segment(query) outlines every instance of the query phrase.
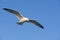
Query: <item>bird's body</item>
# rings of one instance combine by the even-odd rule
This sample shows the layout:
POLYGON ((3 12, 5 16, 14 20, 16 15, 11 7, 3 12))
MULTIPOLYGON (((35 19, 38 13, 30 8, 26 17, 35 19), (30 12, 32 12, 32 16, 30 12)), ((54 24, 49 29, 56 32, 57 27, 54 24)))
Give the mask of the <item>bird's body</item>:
POLYGON ((20 19, 17 23, 18 24, 23 24, 24 22, 28 22, 30 20, 28 18, 24 17, 20 19))
POLYGON ((18 11, 6 8, 2 8, 5 10, 15 15, 16 15, 19 20, 17 23, 18 24, 23 24, 25 22, 30 22, 38 26, 39 27, 43 28, 44 30, 44 27, 39 23, 35 20, 30 20, 29 18, 25 17, 20 13, 18 11))
POLYGON ((28 22, 29 20, 29 19, 24 17, 24 18, 21 19, 20 22, 28 22))

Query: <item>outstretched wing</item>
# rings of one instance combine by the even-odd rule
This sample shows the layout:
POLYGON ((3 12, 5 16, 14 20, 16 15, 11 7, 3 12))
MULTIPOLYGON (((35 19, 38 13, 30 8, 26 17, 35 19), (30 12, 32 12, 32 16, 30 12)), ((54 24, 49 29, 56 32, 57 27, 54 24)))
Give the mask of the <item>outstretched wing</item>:
POLYGON ((18 11, 6 8, 2 8, 5 10, 13 14, 14 14, 20 19, 23 17, 18 11))
POLYGON ((34 24, 43 29, 45 28, 39 23, 35 20, 30 20, 28 21, 34 24))

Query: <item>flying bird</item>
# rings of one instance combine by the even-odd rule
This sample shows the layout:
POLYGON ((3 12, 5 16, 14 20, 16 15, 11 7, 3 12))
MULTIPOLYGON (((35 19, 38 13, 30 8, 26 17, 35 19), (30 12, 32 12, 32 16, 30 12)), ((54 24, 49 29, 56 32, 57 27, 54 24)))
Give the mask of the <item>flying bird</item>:
POLYGON ((32 20, 26 17, 25 17, 20 13, 18 11, 7 8, 3 8, 4 10, 9 12, 15 15, 16 15, 19 20, 20 21, 16 23, 19 24, 23 24, 24 22, 28 22, 32 23, 41 28, 44 29, 44 28, 40 23, 35 20, 32 20))

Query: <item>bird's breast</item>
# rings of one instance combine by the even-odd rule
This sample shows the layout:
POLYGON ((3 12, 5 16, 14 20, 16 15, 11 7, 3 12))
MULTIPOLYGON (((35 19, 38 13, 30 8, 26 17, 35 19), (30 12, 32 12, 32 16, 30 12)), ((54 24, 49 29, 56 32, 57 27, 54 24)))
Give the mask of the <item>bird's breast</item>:
POLYGON ((23 18, 19 21, 22 22, 29 21, 29 19, 27 18, 23 18))

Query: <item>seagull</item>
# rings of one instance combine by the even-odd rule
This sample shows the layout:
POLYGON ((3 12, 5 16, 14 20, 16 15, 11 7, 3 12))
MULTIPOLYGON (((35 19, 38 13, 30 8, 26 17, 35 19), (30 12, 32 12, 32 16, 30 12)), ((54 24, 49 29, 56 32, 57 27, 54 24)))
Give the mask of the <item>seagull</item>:
POLYGON ((44 28, 40 23, 35 20, 32 20, 26 17, 25 17, 20 13, 18 11, 7 8, 3 8, 4 10, 9 12, 15 15, 15 16, 20 20, 16 23, 20 25, 24 23, 24 22, 28 22, 32 23, 41 28, 44 29, 44 28))

